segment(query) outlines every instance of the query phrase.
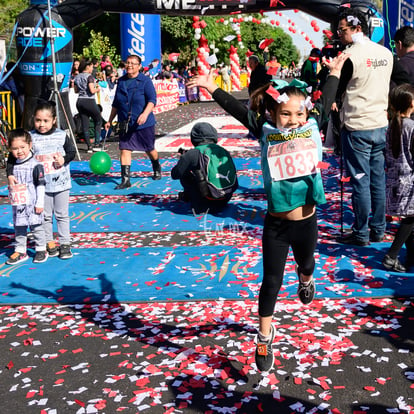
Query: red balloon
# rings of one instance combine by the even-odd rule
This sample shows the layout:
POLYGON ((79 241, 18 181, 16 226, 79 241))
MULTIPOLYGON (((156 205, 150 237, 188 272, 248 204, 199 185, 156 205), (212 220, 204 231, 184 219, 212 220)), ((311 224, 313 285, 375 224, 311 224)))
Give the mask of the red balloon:
POLYGON ((294 9, 294 13, 298 13, 300 11, 298 9, 294 9))
POLYGON ((221 18, 220 21, 222 23, 224 23, 224 18, 221 18))
POLYGON ((275 24, 275 20, 271 20, 271 24, 274 25, 275 24))
POLYGON ((276 26, 279 26, 280 24, 280 22, 278 21, 276 21, 276 26))
POLYGON ((306 41, 309 41, 309 37, 307 35, 305 38, 306 41))
POLYGON ((319 32, 320 29, 319 26, 314 26, 314 30, 315 32, 319 32))
POLYGON ((317 21, 316 20, 312 20, 311 22, 311 26, 314 27, 316 24, 317 26, 317 21))
POLYGON ((291 25, 294 26, 295 26, 295 22, 292 21, 291 25))
POLYGON ((199 19, 199 16, 193 16, 193 21, 195 22, 199 21, 200 17, 199 19))
POLYGON ((207 23, 203 20, 201 21, 200 22, 200 26, 201 28, 205 28, 207 25, 207 23))

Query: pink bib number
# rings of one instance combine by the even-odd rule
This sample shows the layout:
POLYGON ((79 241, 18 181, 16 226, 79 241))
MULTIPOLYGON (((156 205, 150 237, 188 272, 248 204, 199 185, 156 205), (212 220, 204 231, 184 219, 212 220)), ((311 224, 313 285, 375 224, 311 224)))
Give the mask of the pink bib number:
POLYGON ((36 155, 36 159, 40 162, 42 163, 44 170, 45 175, 51 174, 55 172, 56 170, 54 162, 54 158, 53 158, 55 154, 45 154, 41 155, 36 155))
POLYGON ((267 158, 271 176, 274 181, 278 181, 296 178, 313 174, 317 172, 318 156, 318 151, 316 143, 309 139, 294 139, 296 140, 287 141, 282 143, 269 146, 267 154, 267 158))
POLYGON ((27 188, 26 184, 15 184, 17 185, 10 186, 9 189, 9 196, 11 203, 12 206, 17 206, 26 204, 28 200, 28 195, 27 188))

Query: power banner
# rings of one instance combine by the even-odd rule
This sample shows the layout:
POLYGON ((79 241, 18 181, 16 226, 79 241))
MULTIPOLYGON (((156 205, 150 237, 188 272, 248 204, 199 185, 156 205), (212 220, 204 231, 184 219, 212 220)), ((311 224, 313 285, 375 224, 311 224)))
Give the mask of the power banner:
POLYGON ((20 73, 24 83, 25 97, 25 103, 24 124, 27 125, 27 120, 32 114, 25 109, 29 108, 31 112, 40 98, 46 100, 50 99, 53 88, 53 76, 55 70, 58 87, 64 101, 67 99, 72 61, 73 38, 71 28, 66 26, 59 14, 53 9, 50 17, 47 8, 43 5, 34 5, 31 9, 19 15, 17 21, 16 40, 17 52, 20 57, 18 65, 20 73), (52 59, 52 52, 56 60, 56 64, 53 68, 52 59), (51 43, 53 39, 53 48, 51 43))
POLYGON ((147 66, 155 59, 161 60, 161 38, 160 15, 149 15, 136 13, 130 14, 123 14, 121 16, 121 56, 124 61, 129 55, 134 54, 140 56, 143 66, 147 66))
POLYGON ((405 26, 410 26, 414 27, 414 4, 412 0, 385 0, 383 3, 383 14, 385 19, 388 26, 385 35, 385 44, 389 49, 393 50, 393 46, 392 42, 393 36, 398 28, 405 26))

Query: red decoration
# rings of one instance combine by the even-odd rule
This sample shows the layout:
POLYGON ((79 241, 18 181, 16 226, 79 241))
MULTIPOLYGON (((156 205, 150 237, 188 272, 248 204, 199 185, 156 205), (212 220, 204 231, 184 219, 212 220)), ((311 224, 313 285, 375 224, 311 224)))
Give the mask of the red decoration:
POLYGON ((270 7, 277 7, 278 3, 281 3, 279 4, 285 7, 285 4, 281 1, 279 0, 270 0, 270 7))
POLYGON ((237 48, 236 48, 232 45, 231 44, 230 49, 227 50, 231 53, 237 53, 237 48))
POLYGON ((273 86, 269 86, 269 87, 266 91, 267 94, 270 95, 275 101, 280 95, 280 94, 273 86))
POLYGON ((331 40, 333 36, 333 33, 329 30, 325 30, 327 29, 323 30, 323 32, 329 40, 331 40))
POLYGON ((262 40, 259 44, 259 48, 262 49, 263 49, 268 46, 272 43, 273 43, 274 40, 272 39, 266 39, 262 40))
POLYGON ((168 56, 169 61, 177 61, 177 60, 180 55, 180 53, 170 53, 168 56))
POLYGON ((276 77, 278 70, 278 68, 276 67, 270 67, 267 71, 266 73, 269 75, 273 76, 274 74, 276 77))

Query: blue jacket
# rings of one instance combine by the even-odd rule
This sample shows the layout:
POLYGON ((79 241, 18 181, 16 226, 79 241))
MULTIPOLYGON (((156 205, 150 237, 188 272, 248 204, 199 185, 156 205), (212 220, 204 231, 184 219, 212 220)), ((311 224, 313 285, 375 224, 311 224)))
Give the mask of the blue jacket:
POLYGON ((114 100, 112 106, 117 109, 118 122, 129 120, 129 127, 134 127, 134 129, 141 129, 153 126, 156 122, 154 114, 151 111, 144 125, 137 125, 137 118, 142 113, 149 102, 153 102, 155 106, 157 100, 156 91, 151 79, 140 72, 136 78, 130 78, 126 75, 122 76, 118 81, 118 85, 116 91, 114 100))

